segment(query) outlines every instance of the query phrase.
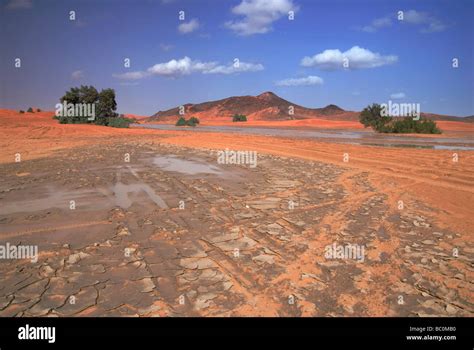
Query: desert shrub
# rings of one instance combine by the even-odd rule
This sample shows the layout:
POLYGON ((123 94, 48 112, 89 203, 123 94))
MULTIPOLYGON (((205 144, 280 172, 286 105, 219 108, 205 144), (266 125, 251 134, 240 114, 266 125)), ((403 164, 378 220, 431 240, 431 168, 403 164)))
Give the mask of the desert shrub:
POLYGON ((136 122, 136 120, 132 118, 120 117, 109 117, 107 121, 107 125, 111 127, 120 128, 129 128, 129 125, 136 122))
POLYGON ((372 104, 371 106, 367 106, 361 113, 359 117, 359 121, 366 127, 372 127, 375 131, 380 132, 387 132, 387 125, 392 118, 383 116, 381 114, 382 107, 378 104, 372 104))
POLYGON ((41 109, 37 108, 37 112, 41 112, 41 109))
POLYGON ((20 110, 19 112, 20 114, 24 114, 25 113, 24 110, 20 110))
POLYGON ((176 123, 175 125, 178 126, 185 126, 187 123, 184 117, 180 117, 176 123))
POLYGON ((129 122, 122 120, 115 122, 111 121, 112 118, 117 118, 118 114, 116 112, 117 104, 115 100, 115 91, 112 89, 104 89, 99 93, 95 87, 91 86, 85 86, 81 85, 80 87, 73 87, 60 98, 61 103, 65 102, 75 104, 95 104, 95 118, 90 121, 88 117, 73 116, 75 117, 63 116, 58 117, 60 123, 76 124, 91 123, 98 125, 120 127, 128 127, 129 122))
POLYGON ((33 107, 29 107, 27 111, 27 112, 32 113, 34 113, 33 109, 31 108, 33 107))
POLYGON ((395 120, 391 126, 392 128, 391 132, 396 133, 413 133, 434 134, 440 134, 441 130, 439 129, 434 121, 427 119, 413 120, 413 118, 404 118, 395 120))
POLYGON ((436 134, 441 134, 441 131, 433 120, 422 118, 416 120, 412 117, 394 118, 381 115, 381 106, 377 104, 366 107, 361 113, 358 120, 366 127, 372 127, 376 132, 385 133, 413 133, 436 134))
POLYGON ((199 119, 195 117, 191 117, 186 123, 186 125, 194 127, 198 124, 199 124, 199 119))
POLYGON ((244 115, 241 114, 237 114, 233 116, 233 122, 245 122, 247 121, 247 117, 244 115))

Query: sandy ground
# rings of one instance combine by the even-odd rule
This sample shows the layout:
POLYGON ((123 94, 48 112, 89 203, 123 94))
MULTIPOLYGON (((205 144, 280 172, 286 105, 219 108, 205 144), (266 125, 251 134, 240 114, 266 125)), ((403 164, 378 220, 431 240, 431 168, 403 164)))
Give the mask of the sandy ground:
POLYGON ((0 111, 0 173, 3 180, 0 189, 0 243, 39 245, 40 257, 37 263, 21 260, 1 260, 0 315, 114 315, 171 316, 175 315, 242 316, 375 316, 474 315, 473 259, 474 151, 385 148, 233 134, 117 129, 86 125, 58 125, 47 112, 21 115, 8 111, 0 111), (259 164, 255 167, 217 163, 216 150, 227 149, 257 151, 259 164), (364 261, 349 259, 329 259, 324 255, 326 247, 333 244, 342 245, 355 244, 365 247, 364 261), (77 202, 76 209, 70 210, 70 199, 77 202), (16 153, 21 154, 21 162, 14 162, 16 153))

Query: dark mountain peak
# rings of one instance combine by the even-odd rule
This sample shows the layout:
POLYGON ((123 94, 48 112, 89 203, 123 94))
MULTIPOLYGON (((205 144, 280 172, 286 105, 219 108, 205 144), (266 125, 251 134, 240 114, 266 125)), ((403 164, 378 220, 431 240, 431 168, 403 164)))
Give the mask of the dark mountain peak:
POLYGON ((258 98, 265 99, 270 99, 281 98, 275 94, 274 93, 270 91, 266 91, 257 96, 258 98))
POLYGON ((324 109, 332 109, 337 110, 344 111, 343 109, 338 106, 333 104, 328 104, 330 105, 325 106, 324 109))
POLYGON ((324 115, 330 115, 337 114, 345 112, 343 109, 338 106, 333 104, 330 104, 326 106, 317 110, 324 115))

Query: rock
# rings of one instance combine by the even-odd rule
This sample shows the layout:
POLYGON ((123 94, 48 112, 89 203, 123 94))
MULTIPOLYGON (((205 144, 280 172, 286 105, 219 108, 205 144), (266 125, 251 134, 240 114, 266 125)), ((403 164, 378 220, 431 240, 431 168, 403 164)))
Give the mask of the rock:
POLYGON ((229 290, 233 285, 234 284, 230 281, 225 281, 227 282, 223 282, 223 284, 222 284, 225 291, 229 290))
POLYGON ((61 247, 68 249, 70 249, 70 245, 68 244, 63 244, 63 246, 61 247))
POLYGON ((118 231, 117 236, 130 236, 131 234, 127 227, 123 227, 118 231))
POLYGON ((90 256, 91 255, 83 252, 78 252, 80 253, 76 253, 69 256, 67 262, 70 264, 74 264, 90 256))
POLYGON ((252 258, 252 260, 259 262, 270 264, 274 264, 274 256, 265 254, 261 254, 257 256, 252 258))
POLYGON ((55 270, 48 265, 46 265, 41 267, 40 272, 42 276, 46 277, 50 276, 54 274, 55 270))
POLYGON ((142 284, 143 284, 143 288, 141 290, 142 293, 147 293, 152 291, 155 289, 155 285, 152 280, 151 278, 145 278, 141 280, 142 284))
POLYGON ((424 240, 420 242, 426 245, 432 245, 436 243, 432 240, 424 240))
POLYGON ((446 312, 451 315, 453 315, 457 313, 457 309, 453 306, 451 304, 447 304, 446 307, 446 312))
POLYGON ((211 300, 217 297, 217 294, 213 293, 207 293, 199 295, 196 299, 195 304, 195 306, 194 304, 196 310, 200 310, 209 307, 210 303, 211 300))
POLYGON ((198 270, 205 269, 214 267, 218 267, 217 266, 214 262, 214 261, 208 258, 184 258, 180 260, 180 266, 187 269, 200 269, 198 270))

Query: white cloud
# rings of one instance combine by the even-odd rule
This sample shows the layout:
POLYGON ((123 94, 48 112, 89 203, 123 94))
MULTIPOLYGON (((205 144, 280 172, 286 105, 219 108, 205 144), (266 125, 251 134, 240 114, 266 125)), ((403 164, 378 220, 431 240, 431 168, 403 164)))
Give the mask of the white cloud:
POLYGON ((178 28, 179 32, 183 34, 185 34, 190 33, 198 29, 200 25, 198 20, 197 19, 193 19, 188 22, 184 22, 179 25, 178 28))
POLYGON ((232 8, 232 13, 239 16, 243 16, 243 18, 239 20, 225 22, 225 26, 240 35, 246 36, 248 35, 268 33, 272 28, 272 23, 285 16, 287 16, 289 11, 298 12, 299 7, 293 3, 293 0, 243 0, 240 4, 232 8))
POLYGON ((392 93, 390 96, 391 99, 404 99, 406 97, 405 93, 401 92, 397 92, 399 93, 392 93))
POLYGON ((218 64, 215 62, 207 62, 193 61, 187 56, 183 58, 178 60, 173 59, 165 63, 160 63, 156 64, 146 70, 151 74, 167 76, 175 76, 186 75, 190 74, 194 72, 202 72, 213 68, 218 64))
POLYGON ((149 73, 141 71, 132 71, 134 72, 130 72, 119 74, 113 74, 113 77, 120 79, 127 80, 138 80, 146 77, 150 75, 149 73))
POLYGON ((424 33, 428 33, 439 32, 444 30, 448 27, 439 20, 427 12, 421 12, 414 10, 403 11, 403 20, 399 21, 402 23, 406 23, 416 25, 421 25, 425 26, 420 31, 424 33))
POLYGON ((166 52, 167 52, 174 48, 174 47, 175 46, 171 45, 164 44, 163 43, 161 44, 160 45, 161 50, 165 51, 166 52))
POLYGON ((83 78, 84 76, 84 74, 82 70, 77 70, 73 72, 72 71, 71 78, 75 80, 79 80, 83 78))
POLYGON ((348 59, 348 65, 347 69, 356 69, 373 68, 394 63, 398 61, 398 57, 394 55, 383 56, 378 53, 370 52, 372 51, 355 46, 350 49, 342 53, 339 49, 330 49, 322 52, 311 57, 306 56, 301 60, 301 65, 305 67, 316 67, 327 70, 344 69, 344 60, 348 59))
POLYGON ((370 25, 365 26, 361 28, 359 28, 363 31, 372 33, 377 31, 378 29, 391 26, 392 25, 392 21, 390 17, 382 17, 376 19, 372 21, 370 25))
POLYGON ((115 78, 127 80, 136 80, 144 78, 148 76, 156 75, 170 77, 177 77, 187 75, 194 73, 211 74, 230 74, 242 72, 250 72, 259 71, 264 69, 263 65, 243 62, 240 62, 238 66, 234 66, 234 64, 224 65, 219 65, 219 63, 214 61, 204 62, 197 60, 193 60, 186 56, 179 60, 173 59, 167 62, 156 64, 144 71, 137 71, 120 74, 112 74, 115 78))
POLYGON ((209 70, 204 72, 204 73, 209 74, 230 74, 242 72, 254 72, 263 70, 264 68, 262 64, 258 64, 242 62, 238 62, 240 63, 237 65, 232 64, 226 65, 220 65, 213 68, 209 70))
POLYGON ((6 6, 7 9, 13 9, 11 10, 18 9, 29 9, 33 7, 33 5, 32 0, 11 0, 6 6))
POLYGON ((278 86, 305 86, 318 85, 322 85, 323 83, 323 79, 317 76, 307 76, 309 77, 299 78, 295 78, 285 79, 274 83, 278 86))

